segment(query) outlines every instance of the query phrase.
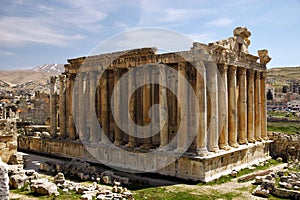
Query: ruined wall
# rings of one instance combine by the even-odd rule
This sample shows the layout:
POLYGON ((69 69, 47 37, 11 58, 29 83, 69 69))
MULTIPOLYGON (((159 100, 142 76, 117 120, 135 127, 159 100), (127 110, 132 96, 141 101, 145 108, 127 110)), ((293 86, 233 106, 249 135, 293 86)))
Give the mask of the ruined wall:
POLYGON ((12 155, 17 153, 17 136, 13 134, 8 134, 10 135, 0 135, 0 156, 3 162, 6 163, 8 162, 11 156, 12 155))
POLYGON ((292 134, 294 135, 281 133, 273 132, 275 133, 269 133, 269 138, 275 141, 271 144, 270 149, 271 147, 270 152, 272 157, 279 157, 283 158, 284 161, 287 161, 289 159, 300 159, 300 134, 292 134))

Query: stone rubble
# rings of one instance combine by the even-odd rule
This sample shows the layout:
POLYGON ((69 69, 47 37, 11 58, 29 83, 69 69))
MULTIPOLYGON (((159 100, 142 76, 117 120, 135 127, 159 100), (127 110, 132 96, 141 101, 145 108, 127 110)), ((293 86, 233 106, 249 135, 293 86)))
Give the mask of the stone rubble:
POLYGON ((89 163, 75 160, 70 161, 72 162, 67 162, 55 163, 47 161, 45 163, 41 163, 38 170, 42 171, 54 173, 63 173, 67 175, 74 176, 83 181, 91 181, 99 183, 102 183, 106 185, 113 185, 114 182, 118 182, 123 185, 128 185, 130 182, 129 178, 119 176, 108 170, 101 172, 97 170, 95 166, 91 166, 89 163))
MULTIPOLYGON (((253 191, 253 195, 264 197, 266 197, 266 198, 271 194, 275 195, 282 198, 295 199, 300 199, 300 172, 293 172, 287 169, 283 170, 279 170, 275 172, 272 172, 267 175, 263 176, 257 176, 253 184, 258 185, 256 189, 253 191), (278 180, 277 182, 275 181, 278 180)), ((299 166, 299 162, 297 159, 293 162, 289 163, 289 168, 292 168, 292 166, 299 166)))

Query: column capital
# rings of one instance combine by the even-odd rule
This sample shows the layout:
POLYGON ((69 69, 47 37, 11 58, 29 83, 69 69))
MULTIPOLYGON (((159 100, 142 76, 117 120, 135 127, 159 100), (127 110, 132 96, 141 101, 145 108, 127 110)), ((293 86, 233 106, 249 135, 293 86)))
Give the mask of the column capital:
POLYGON ((261 73, 261 79, 266 79, 266 72, 264 71, 262 72, 261 73))
POLYGON ((75 80, 75 79, 77 75, 78 74, 70 73, 66 75, 67 79, 71 80, 75 80))
POLYGON ((226 74, 228 71, 228 65, 224 64, 225 65, 218 65, 218 69, 220 74, 226 74))
POLYGON ((255 72, 255 71, 251 69, 248 69, 247 72, 247 76, 248 78, 252 78, 253 80, 255 72))
POLYGON ((51 76, 50 78, 50 82, 51 84, 55 84, 57 79, 57 76, 51 76))
POLYGON ((261 77, 262 74, 258 71, 256 71, 255 76, 256 79, 261 79, 262 75, 261 77))
POLYGON ((231 76, 235 76, 236 75, 236 71, 237 67, 232 65, 229 65, 228 72, 229 75, 231 76))
POLYGON ((242 67, 239 67, 237 71, 238 75, 239 76, 246 75, 246 69, 242 67))

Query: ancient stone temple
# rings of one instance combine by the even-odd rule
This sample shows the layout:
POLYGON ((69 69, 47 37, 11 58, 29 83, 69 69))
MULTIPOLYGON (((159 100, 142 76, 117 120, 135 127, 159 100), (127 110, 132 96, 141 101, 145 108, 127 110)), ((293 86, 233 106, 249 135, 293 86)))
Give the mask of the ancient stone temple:
POLYGON ((65 64, 65 72, 58 77, 51 77, 51 117, 50 124, 52 139, 28 138, 20 138, 19 147, 65 157, 75 157, 123 169, 150 172, 192 180, 210 181, 224 174, 228 174, 232 169, 240 169, 258 161, 269 159, 269 143, 266 130, 266 106, 265 89, 266 65, 270 60, 267 50, 258 50, 258 56, 249 54, 248 50, 250 33, 246 28, 237 27, 233 32, 234 36, 227 39, 218 41, 207 45, 195 42, 190 50, 184 51, 158 54, 151 47, 78 58, 68 60, 69 64, 65 64), (129 72, 147 66, 133 74, 129 74, 123 83, 118 85, 119 90, 113 91, 119 80, 129 72), (150 124, 150 128, 143 132, 140 128, 150 124), (158 110, 149 108, 156 104, 160 105, 158 110), (167 69, 161 66, 167 66, 170 70, 166 73, 167 69), (59 83, 59 93, 55 87, 59 83), (136 90, 131 85, 139 85, 136 90), (131 120, 140 127, 133 126, 131 120), (114 94, 119 98, 111 98, 114 94), (157 120, 158 124, 151 121, 157 120))

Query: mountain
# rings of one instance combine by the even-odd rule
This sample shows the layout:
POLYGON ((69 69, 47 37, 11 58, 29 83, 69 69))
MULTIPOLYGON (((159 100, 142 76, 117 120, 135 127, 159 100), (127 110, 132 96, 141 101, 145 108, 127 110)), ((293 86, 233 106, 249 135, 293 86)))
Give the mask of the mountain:
POLYGON ((57 75, 61 74, 64 70, 64 66, 63 64, 59 64, 53 63, 55 64, 46 64, 38 66, 28 70, 22 70, 4 71, 0 71, 0 81, 5 82, 11 84, 25 84, 29 82, 35 82, 39 84, 47 84, 48 80, 51 75, 57 75))
POLYGON ((55 63, 53 64, 46 64, 34 67, 30 69, 26 70, 0 71, 0 89, 2 89, 6 90, 9 88, 15 88, 16 90, 39 91, 49 93, 50 87, 50 76, 54 75, 58 75, 62 73, 64 70, 64 65, 55 63))
POLYGON ((271 68, 267 70, 267 77, 274 80, 274 82, 272 85, 278 86, 280 87, 284 85, 288 85, 288 81, 293 80, 300 81, 300 66, 298 67, 279 67, 271 68))
POLYGON ((43 72, 55 75, 62 73, 64 70, 64 66, 63 64, 59 64, 55 63, 53 64, 46 64, 35 67, 29 70, 29 71, 38 72, 43 72))

